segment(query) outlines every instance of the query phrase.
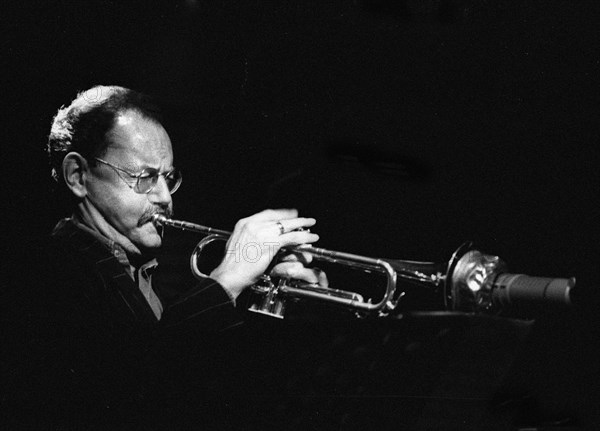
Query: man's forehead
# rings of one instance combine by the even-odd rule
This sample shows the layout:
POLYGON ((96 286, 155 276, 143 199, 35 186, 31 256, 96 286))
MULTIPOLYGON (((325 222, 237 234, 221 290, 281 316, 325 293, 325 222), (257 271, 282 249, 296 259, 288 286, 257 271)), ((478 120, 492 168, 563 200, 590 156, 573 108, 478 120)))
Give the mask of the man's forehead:
POLYGON ((148 119, 136 112, 131 110, 120 113, 117 117, 114 126, 108 134, 108 137, 111 141, 108 147, 108 151, 117 151, 120 156, 129 156, 138 160, 129 160, 133 162, 145 163, 149 165, 154 165, 163 163, 172 164, 172 146, 168 135, 162 125, 152 120, 148 119))
POLYGON ((118 114, 116 121, 116 124, 120 126, 128 126, 133 124, 134 116, 132 112, 130 111, 125 111, 127 112, 122 112, 118 114))

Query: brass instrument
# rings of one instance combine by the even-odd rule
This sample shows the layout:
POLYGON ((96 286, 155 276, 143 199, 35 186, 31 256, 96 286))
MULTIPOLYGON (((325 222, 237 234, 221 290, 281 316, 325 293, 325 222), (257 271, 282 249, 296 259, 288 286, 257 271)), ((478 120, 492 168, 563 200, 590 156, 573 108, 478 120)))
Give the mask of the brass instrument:
MULTIPOLYGON (((254 301, 248 310, 283 319, 287 299, 313 299, 327 302, 354 310, 359 316, 372 315, 384 317, 394 311, 405 292, 397 289, 397 279, 442 292, 446 309, 454 311, 494 313, 514 303, 523 302, 553 303, 570 305, 570 290, 575 286, 575 279, 536 277, 507 273, 505 264, 499 257, 485 254, 473 249, 470 242, 458 248, 447 263, 439 263, 392 259, 374 258, 305 245, 285 250, 312 254, 313 259, 341 265, 369 273, 373 272, 386 275, 386 287, 382 297, 375 302, 372 297, 366 299, 358 293, 284 279, 275 284, 268 275, 264 275, 258 283, 252 286, 254 301)), ((207 235, 196 246, 190 258, 190 267, 195 277, 208 277, 198 269, 197 261, 200 254, 207 245, 216 240, 227 241, 232 233, 184 221, 170 219, 156 213, 151 220, 157 225, 166 226, 207 235)))

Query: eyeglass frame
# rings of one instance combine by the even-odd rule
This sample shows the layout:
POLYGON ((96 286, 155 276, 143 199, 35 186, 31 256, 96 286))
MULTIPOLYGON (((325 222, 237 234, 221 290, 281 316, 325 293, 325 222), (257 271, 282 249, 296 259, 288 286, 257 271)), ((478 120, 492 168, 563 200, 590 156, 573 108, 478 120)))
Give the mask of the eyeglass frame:
POLYGON ((166 177, 174 172, 179 172, 178 180, 173 189, 168 191, 171 195, 177 191, 182 182, 182 176, 180 171, 176 168, 174 168, 167 172, 160 172, 156 169, 152 168, 145 168, 139 173, 135 174, 114 165, 102 159, 95 157, 94 160, 95 160, 109 166, 115 170, 120 178, 135 192, 139 194, 149 194, 156 186, 158 182, 158 177, 163 176, 166 181, 166 177), (142 177, 148 170, 155 171, 155 175, 149 175, 149 177, 156 177, 156 180, 152 186, 148 190, 143 192, 139 191, 139 182, 142 177), (136 180, 135 184, 132 186, 126 179, 122 177, 119 171, 123 172, 130 176, 131 178, 136 180))

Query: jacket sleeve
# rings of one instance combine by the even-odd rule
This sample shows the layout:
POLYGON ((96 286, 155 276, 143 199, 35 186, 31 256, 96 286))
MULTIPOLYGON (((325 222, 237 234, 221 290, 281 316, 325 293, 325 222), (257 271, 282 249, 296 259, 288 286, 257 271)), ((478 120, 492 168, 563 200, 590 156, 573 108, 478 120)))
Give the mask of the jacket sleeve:
POLYGON ((158 271, 153 277, 153 285, 163 305, 163 313, 159 324, 164 328, 171 328, 184 327, 203 332, 220 332, 242 324, 242 312, 236 309, 233 302, 224 289, 218 282, 210 278, 196 279, 191 275, 171 277, 158 271))

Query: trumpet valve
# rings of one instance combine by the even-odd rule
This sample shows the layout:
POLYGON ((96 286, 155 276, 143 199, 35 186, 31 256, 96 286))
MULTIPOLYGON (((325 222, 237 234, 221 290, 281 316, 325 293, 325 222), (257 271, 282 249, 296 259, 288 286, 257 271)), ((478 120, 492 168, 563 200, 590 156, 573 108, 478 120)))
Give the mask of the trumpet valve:
POLYGON ((252 294, 250 298, 250 305, 248 308, 249 311, 270 316, 276 318, 283 319, 285 311, 285 302, 284 298, 280 297, 279 290, 279 286, 282 284, 283 280, 277 285, 272 281, 271 277, 267 275, 263 275, 259 281, 251 287, 252 291, 252 294))

